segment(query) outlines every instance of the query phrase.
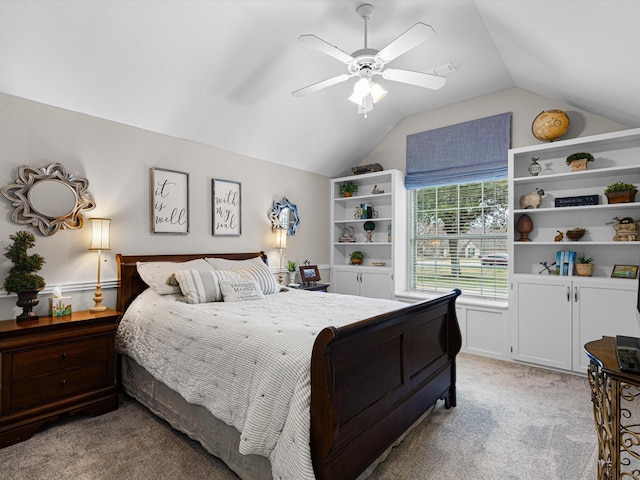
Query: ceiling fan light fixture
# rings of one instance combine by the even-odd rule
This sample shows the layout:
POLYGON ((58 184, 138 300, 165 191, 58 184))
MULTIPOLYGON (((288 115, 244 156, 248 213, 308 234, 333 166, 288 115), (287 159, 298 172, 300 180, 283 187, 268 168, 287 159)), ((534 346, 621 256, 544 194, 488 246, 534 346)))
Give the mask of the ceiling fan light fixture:
POLYGON ((374 82, 371 82, 371 86, 370 95, 372 96, 373 102, 373 103, 377 103, 378 102, 386 96, 388 92, 378 84, 374 82))
POLYGON ((370 80, 366 77, 361 77, 354 85, 353 93, 349 98, 350 101, 357 104, 361 104, 364 97, 370 94, 371 88, 371 84, 370 80))

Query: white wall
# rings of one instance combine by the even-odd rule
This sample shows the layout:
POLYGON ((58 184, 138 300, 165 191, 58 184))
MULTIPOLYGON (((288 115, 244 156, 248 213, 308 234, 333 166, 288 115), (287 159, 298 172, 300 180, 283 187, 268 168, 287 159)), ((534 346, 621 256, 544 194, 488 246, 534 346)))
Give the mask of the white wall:
MULTIPOLYGON (((111 217, 111 250, 102 269, 102 284, 113 286, 116 279, 115 253, 135 254, 148 253, 196 253, 266 251, 272 268, 280 265, 267 213, 274 201, 287 197, 299 207, 300 223, 297 235, 289 239, 286 252, 288 258, 300 263, 306 259, 318 265, 329 264, 329 247, 326 234, 329 215, 329 179, 323 176, 285 167, 215 148, 159 134, 7 95, 0 94, 0 151, 2 166, 0 185, 14 183, 18 168, 23 165, 39 167, 58 162, 75 175, 89 180, 89 191, 98 206, 85 217, 111 217), (190 233, 186 235, 152 234, 150 226, 149 170, 152 166, 190 173, 190 233), (211 181, 216 178, 241 182, 242 196, 242 234, 238 237, 214 237, 211 233, 211 181)), ((10 244, 9 235, 25 228, 36 235, 36 247, 29 252, 44 255, 46 263, 40 272, 48 284, 35 311, 46 314, 48 292, 54 285, 61 284, 72 290, 75 311, 91 306, 92 288, 96 281, 97 253, 88 251, 89 233, 87 226, 79 230, 65 230, 48 237, 40 235, 30 226, 15 225, 11 220, 12 206, 0 195, 0 252, 10 244)), ((6 296, 3 291, 0 295, 0 319, 11 318, 21 311, 15 305, 16 295, 6 296)), ((11 263, 0 256, 0 286, 11 263)), ((115 303, 115 293, 112 287, 106 291, 104 304, 113 307, 115 303)))

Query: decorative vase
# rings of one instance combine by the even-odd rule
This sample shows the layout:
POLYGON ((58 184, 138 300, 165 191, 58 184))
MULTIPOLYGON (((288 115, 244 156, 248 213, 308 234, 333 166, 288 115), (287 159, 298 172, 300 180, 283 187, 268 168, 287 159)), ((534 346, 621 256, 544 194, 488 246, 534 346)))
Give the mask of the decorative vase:
POLYGON ((23 312, 15 318, 18 320, 36 320, 40 317, 31 310, 35 307, 39 302, 38 294, 40 290, 31 290, 29 291, 17 292, 18 300, 16 303, 17 306, 22 308, 23 312))
POLYGON ((344 192, 342 196, 345 197, 352 197, 352 192, 344 192))
POLYGON ((532 157, 532 162, 529 166, 528 168, 528 172, 533 176, 538 176, 542 170, 542 166, 536 162, 539 160, 539 157, 532 157))
POLYGON ((530 242, 531 241, 528 236, 533 230, 533 222, 531 218, 526 214, 522 214, 516 223, 516 231, 520 234, 520 238, 516 241, 526 242, 530 242))
POLYGON ((595 265, 596 264, 590 263, 576 263, 575 265, 575 269, 578 276, 592 276, 595 265))
POLYGON ((635 197, 637 193, 637 190, 632 190, 628 191, 614 192, 605 193, 609 204, 626 203, 630 203, 635 201, 635 197))
POLYGON ((587 165, 588 161, 585 157, 584 159, 580 159, 572 161, 570 162, 571 171, 582 171, 587 169, 587 165))
POLYGON ((363 259, 359 258, 352 258, 351 260, 351 264, 354 265, 358 265, 363 263, 363 259))

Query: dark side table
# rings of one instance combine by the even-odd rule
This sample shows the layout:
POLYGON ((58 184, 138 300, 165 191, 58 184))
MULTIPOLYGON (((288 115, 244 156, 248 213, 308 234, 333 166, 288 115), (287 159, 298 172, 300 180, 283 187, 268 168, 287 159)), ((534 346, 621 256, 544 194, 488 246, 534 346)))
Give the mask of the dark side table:
POLYGON ((598 480, 620 480, 624 478, 635 478, 640 466, 640 397, 640 375, 624 372, 619 369, 616 353, 616 342, 614 337, 605 337, 585 344, 584 350, 590 360, 588 372, 598 443, 598 480))

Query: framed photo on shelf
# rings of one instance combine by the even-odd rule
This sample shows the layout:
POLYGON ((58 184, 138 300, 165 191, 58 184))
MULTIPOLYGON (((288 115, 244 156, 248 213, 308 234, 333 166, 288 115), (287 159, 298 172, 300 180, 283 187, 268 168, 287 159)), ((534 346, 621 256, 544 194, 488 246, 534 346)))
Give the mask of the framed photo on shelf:
POLYGON ((159 168, 150 168, 151 196, 151 233, 166 233, 189 234, 189 173, 159 168))
POLYGON ((638 265, 619 265, 615 264, 613 268, 611 275, 612 278, 623 278, 634 279, 637 277, 638 269, 638 265))
POLYGON ((303 284, 320 281, 321 280, 318 268, 316 265, 304 265, 299 267, 300 274, 301 278, 303 284))
POLYGON ((237 236, 241 235, 241 183, 239 182, 216 179, 212 179, 212 234, 215 236, 237 236))

